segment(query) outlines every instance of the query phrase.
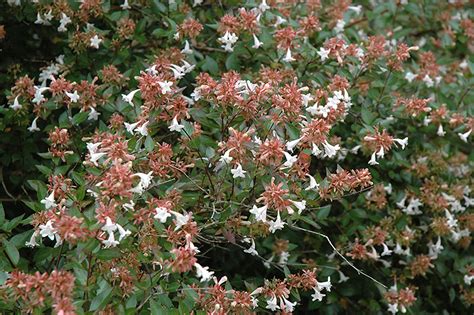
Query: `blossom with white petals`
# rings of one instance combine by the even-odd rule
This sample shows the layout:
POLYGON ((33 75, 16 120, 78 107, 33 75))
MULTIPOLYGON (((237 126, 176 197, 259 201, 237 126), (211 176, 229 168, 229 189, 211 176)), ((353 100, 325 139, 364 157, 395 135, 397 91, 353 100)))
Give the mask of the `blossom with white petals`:
POLYGON ((12 109, 16 111, 21 109, 22 107, 23 106, 19 103, 18 98, 20 96, 16 96, 12 105, 8 106, 12 109))
POLYGON ((327 140, 323 142, 323 146, 325 151, 325 156, 329 158, 331 158, 335 156, 337 152, 338 150, 339 152, 340 148, 339 144, 337 144, 334 146, 328 143, 327 140))
POLYGON ((286 54, 284 58, 282 59, 284 62, 288 62, 289 63, 295 61, 296 59, 292 57, 292 54, 290 48, 288 48, 286 52, 286 54))
POLYGON ((253 43, 252 48, 256 49, 260 48, 263 44, 263 41, 262 43, 254 33, 253 35, 254 45, 253 43))
POLYGON ((40 201, 40 203, 44 204, 46 210, 57 206, 54 199, 54 189, 49 196, 40 201))
POLYGON ((180 132, 183 128, 184 130, 184 125, 179 124, 177 120, 177 116, 175 116, 172 121, 171 125, 167 128, 171 131, 175 131, 180 132))
POLYGON ((106 217, 106 223, 101 227, 101 231, 102 230, 110 234, 112 234, 116 229, 117 231, 117 224, 116 224, 108 217, 106 217))
POLYGON ((268 206, 266 205, 265 205, 261 207, 257 207, 255 204, 249 212, 255 215, 255 220, 258 221, 266 222, 266 218, 268 206))
POLYGON ((286 160, 283 165, 283 167, 288 168, 292 167, 294 163, 298 162, 297 161, 297 157, 296 155, 292 155, 285 151, 283 152, 286 160))
POLYGON ((131 5, 130 7, 128 0, 124 0, 124 3, 119 6, 123 9, 121 10, 127 10, 131 9, 131 5))
POLYGON ((208 280, 212 279, 212 277, 214 273, 213 271, 209 271, 209 267, 206 266, 206 267, 201 266, 198 262, 194 263, 194 267, 196 268, 196 276, 201 279, 199 280, 202 282, 208 281, 208 280))
POLYGON ((40 130, 37 126, 37 121, 39 117, 36 117, 32 122, 31 126, 27 128, 29 130, 27 131, 33 132, 40 131, 40 130))
POLYGON ((466 143, 468 142, 468 138, 472 131, 472 129, 468 130, 467 132, 463 133, 458 133, 458 135, 462 141, 466 142, 466 143))
POLYGON ((181 51, 181 53, 189 55, 193 54, 193 50, 190 48, 190 44, 188 40, 185 41, 185 46, 181 51))
POLYGON ((446 133, 443 128, 442 124, 440 124, 437 130, 437 135, 441 137, 445 136, 446 133))
POLYGON ((121 225, 117 223, 116 225, 119 233, 119 242, 121 241, 128 236, 131 235, 131 231, 127 229, 126 231, 121 225))
POLYGON ((74 93, 66 92, 65 93, 69 98, 71 103, 77 103, 77 102, 80 98, 80 97, 77 92, 77 91, 72 92, 74 93))
POLYGON ((319 188, 319 184, 316 181, 314 177, 309 174, 306 174, 307 178, 308 176, 310 180, 310 182, 309 186, 305 188, 306 191, 314 189, 318 189, 319 188))
POLYGON ((59 26, 57 30, 60 32, 66 32, 67 30, 66 26, 72 22, 72 21, 65 13, 61 12, 60 26, 59 26))
POLYGON ((141 89, 136 89, 127 94, 122 94, 122 99, 123 101, 128 103, 133 107, 134 105, 132 101, 134 97, 134 95, 141 89))
POLYGON ((161 82, 161 81, 157 83, 160 85, 161 91, 162 94, 166 94, 170 92, 172 92, 171 85, 172 87, 173 83, 172 81, 165 81, 161 82))
POLYGON ((231 172, 233 176, 233 178, 239 178, 237 177, 244 178, 245 178, 245 175, 246 171, 242 169, 242 167, 240 163, 237 163, 237 167, 236 168, 231 170, 231 172))
POLYGON ((230 156, 230 152, 234 149, 232 148, 230 149, 229 149, 220 157, 219 161, 223 163, 229 164, 233 159, 234 158, 230 156))
POLYGON ((290 141, 286 143, 286 147, 288 151, 293 152, 293 149, 296 147, 303 137, 300 137, 300 138, 290 141))
POLYGON ((88 120, 93 120, 97 121, 99 116, 100 116, 100 113, 96 111, 93 107, 90 107, 90 111, 88 115, 88 120))
POLYGON ((270 221, 268 222, 269 226, 269 230, 271 233, 275 233, 278 230, 283 229, 283 228, 285 224, 281 219, 280 215, 280 211, 277 212, 277 217, 275 221, 270 221))
POLYGON ((233 52, 233 45, 237 42, 238 38, 238 36, 234 33, 230 33, 229 31, 225 31, 227 32, 221 37, 217 40, 223 44, 221 47, 227 52, 233 52))
POLYGON ((171 214, 166 208, 162 207, 158 207, 155 209, 156 213, 154 216, 154 218, 159 220, 161 223, 165 223, 166 222, 168 217, 171 217, 171 214))
POLYGON ((176 223, 175 231, 179 229, 184 225, 188 223, 191 218, 191 214, 189 213, 187 213, 184 215, 180 213, 174 211, 170 211, 175 217, 175 225, 176 223))
POLYGON ((323 61, 324 61, 328 59, 329 57, 330 49, 326 49, 323 47, 321 47, 317 52, 317 53, 320 57, 322 62, 323 61))
POLYGON ((114 233, 110 233, 108 238, 107 240, 103 240, 102 243, 104 246, 104 248, 116 247, 119 243, 119 241, 117 241, 116 242, 114 233))
POLYGON ((94 35, 91 39, 90 37, 90 46, 96 49, 99 49, 99 46, 102 41, 103 41, 98 35, 94 35))
POLYGON ((405 139, 397 139, 399 138, 392 139, 396 142, 401 146, 402 150, 404 150, 408 143, 408 137, 403 138, 405 139))
POLYGON ((148 131, 147 126, 149 123, 149 121, 144 122, 141 126, 136 128, 135 131, 135 133, 138 133, 143 136, 148 136, 148 131))
POLYGON ((45 223, 47 224, 43 224, 39 225, 39 229, 41 237, 47 237, 51 240, 54 240, 55 238, 56 233, 56 229, 53 227, 52 222, 53 221, 49 220, 45 223))

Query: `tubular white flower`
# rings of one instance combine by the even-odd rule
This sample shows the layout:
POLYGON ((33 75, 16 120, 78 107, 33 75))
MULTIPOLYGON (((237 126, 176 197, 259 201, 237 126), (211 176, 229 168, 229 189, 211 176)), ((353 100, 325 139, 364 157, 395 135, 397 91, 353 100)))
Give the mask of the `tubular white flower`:
POLYGON ((175 116, 172 121, 171 125, 167 128, 171 131, 175 131, 180 132, 183 128, 184 130, 184 125, 179 124, 177 120, 177 116, 175 116))
POLYGON ((54 199, 54 189, 49 196, 40 201, 40 203, 44 204, 46 210, 57 206, 54 199))

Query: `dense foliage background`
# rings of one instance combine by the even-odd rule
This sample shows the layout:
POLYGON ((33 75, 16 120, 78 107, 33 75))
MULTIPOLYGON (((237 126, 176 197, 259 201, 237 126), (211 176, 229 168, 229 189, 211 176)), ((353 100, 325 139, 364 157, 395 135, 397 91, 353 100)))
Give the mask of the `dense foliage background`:
POLYGON ((0 311, 69 314, 229 314, 274 313, 368 314, 407 312, 411 314, 469 314, 474 302, 474 260, 471 242, 474 223, 473 162, 472 139, 474 100, 474 11, 470 1, 309 1, 111 0, 6 0, 0 1, 0 105, 0 243, 0 311))

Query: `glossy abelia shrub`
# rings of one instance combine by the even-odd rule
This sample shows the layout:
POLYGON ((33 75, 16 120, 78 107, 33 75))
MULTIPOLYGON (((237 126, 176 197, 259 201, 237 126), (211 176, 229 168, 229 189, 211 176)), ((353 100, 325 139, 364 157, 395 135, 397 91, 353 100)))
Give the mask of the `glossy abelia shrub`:
POLYGON ((8 0, 0 4, 0 48, 5 56, 0 77, 3 106, 0 110, 2 203, 0 221, 2 248, 0 252, 0 309, 5 312, 72 314, 156 314, 365 313, 467 313, 474 303, 472 246, 474 192, 472 178, 473 82, 473 10, 467 1, 220 1, 62 0, 44 1, 8 0))

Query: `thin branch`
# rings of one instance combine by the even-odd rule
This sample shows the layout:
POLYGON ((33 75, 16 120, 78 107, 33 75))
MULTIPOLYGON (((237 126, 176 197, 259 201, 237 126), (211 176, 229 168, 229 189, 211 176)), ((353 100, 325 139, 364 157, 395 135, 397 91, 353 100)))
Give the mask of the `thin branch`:
POLYGON ((330 245, 339 257, 340 257, 351 267, 359 273, 357 274, 361 274, 366 277, 378 284, 387 289, 388 287, 382 283, 366 273, 353 265, 351 262, 338 251, 327 235, 314 231, 313 231, 303 228, 290 224, 288 224, 289 227, 293 229, 320 236, 321 237, 325 238, 330 245))

